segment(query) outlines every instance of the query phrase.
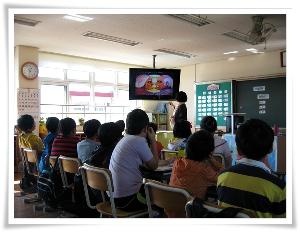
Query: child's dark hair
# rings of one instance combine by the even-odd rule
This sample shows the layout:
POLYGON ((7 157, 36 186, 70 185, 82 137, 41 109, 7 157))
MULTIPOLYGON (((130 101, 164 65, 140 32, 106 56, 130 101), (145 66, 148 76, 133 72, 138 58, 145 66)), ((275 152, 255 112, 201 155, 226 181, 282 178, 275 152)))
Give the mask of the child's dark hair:
POLYGON ((202 129, 204 129, 210 132, 210 133, 214 133, 217 129, 217 122, 215 118, 211 116, 206 116, 204 117, 203 117, 200 123, 201 130, 202 129))
POLYGON ((97 135, 101 143, 101 146, 108 147, 117 143, 121 137, 122 135, 122 134, 119 127, 116 123, 112 122, 107 122, 109 123, 104 123, 99 127, 97 135))
POLYGON ((132 135, 136 135, 141 133, 142 129, 146 127, 148 125, 149 121, 149 119, 147 115, 144 110, 139 109, 135 109, 128 113, 126 120, 126 133, 132 135))
POLYGON ((201 129, 190 136, 187 142, 185 150, 187 158, 191 160, 198 161, 202 161, 209 158, 209 155, 213 152, 214 148, 214 139, 213 135, 209 132, 201 129))
POLYGON ((274 133, 272 129, 268 124, 263 121, 259 119, 251 119, 240 125, 237 130, 235 139, 238 150, 247 158, 255 160, 261 160, 265 156, 272 151, 273 144, 274 138, 274 133))
POLYGON ((156 134, 158 128, 157 124, 153 123, 154 122, 149 122, 148 127, 151 127, 156 134))
POLYGON ((34 119, 31 115, 27 114, 23 115, 17 120, 17 125, 20 130, 24 132, 28 132, 33 128, 35 124, 34 119))
POLYGON ((174 137, 179 138, 187 138, 192 134, 191 130, 191 126, 190 122, 185 120, 181 120, 181 121, 175 123, 174 127, 173 128, 173 133, 174 137))
POLYGON ((125 124, 124 120, 119 120, 114 123, 119 126, 121 132, 122 134, 125 129, 125 124))
POLYGON ((187 94, 185 92, 181 91, 179 91, 176 96, 176 98, 175 98, 177 102, 186 102, 187 100, 187 94))
POLYGON ((59 123, 59 131, 65 136, 71 135, 70 134, 76 127, 76 121, 75 123, 74 119, 70 118, 66 117, 68 118, 61 119, 59 123))
POLYGON ((86 138, 90 138, 98 134, 97 133, 97 132, 101 124, 97 119, 92 119, 87 121, 86 121, 83 126, 83 128, 84 134, 88 137, 86 138))
POLYGON ((46 127, 48 131, 48 132, 55 133, 57 132, 59 123, 59 119, 56 117, 48 117, 46 123, 46 127))

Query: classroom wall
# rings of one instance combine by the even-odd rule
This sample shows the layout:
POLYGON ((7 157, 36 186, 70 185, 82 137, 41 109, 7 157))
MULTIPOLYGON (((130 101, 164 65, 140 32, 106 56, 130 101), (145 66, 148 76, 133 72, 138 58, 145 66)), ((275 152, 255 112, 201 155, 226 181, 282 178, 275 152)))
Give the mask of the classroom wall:
POLYGON ((60 54, 44 52, 39 52, 39 64, 40 66, 49 67, 53 67, 69 69, 81 70, 85 71, 87 70, 92 71, 98 69, 115 69, 121 71, 128 71, 129 68, 135 68, 142 67, 136 65, 120 63, 94 59, 81 57, 72 56, 60 54))
POLYGON ((286 67, 281 67, 280 55, 280 51, 275 51, 262 54, 258 54, 239 57, 237 57, 233 60, 222 60, 214 62, 200 63, 194 65, 181 67, 181 77, 180 90, 185 91, 188 95, 188 100, 186 104, 188 109, 188 119, 194 126, 195 122, 195 93, 194 82, 205 82, 222 80, 241 79, 246 79, 256 77, 258 78, 277 75, 285 75, 286 71, 286 67))

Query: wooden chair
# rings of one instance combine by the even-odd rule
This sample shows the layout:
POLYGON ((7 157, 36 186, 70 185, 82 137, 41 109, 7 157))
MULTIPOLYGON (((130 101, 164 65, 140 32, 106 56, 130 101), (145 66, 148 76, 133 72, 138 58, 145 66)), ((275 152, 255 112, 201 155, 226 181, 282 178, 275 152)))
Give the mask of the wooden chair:
MULTIPOLYGON (((39 175, 38 162, 37 151, 32 149, 26 148, 21 148, 20 151, 24 162, 23 162, 29 175, 31 175, 35 177, 37 179, 39 175)), ((28 196, 23 199, 23 202, 26 203, 37 203, 42 202, 42 199, 39 197, 37 192, 32 195, 33 196, 28 197, 28 196)), ((35 204, 33 207, 34 215, 35 213, 35 204)))
POLYGON ((142 210, 131 212, 124 211, 116 208, 113 197, 113 183, 111 173, 108 169, 100 168, 84 164, 80 169, 82 176, 85 193, 87 204, 90 208, 95 209, 100 213, 100 217, 104 217, 102 216, 105 215, 116 218, 119 217, 123 218, 132 217, 141 217, 148 214, 147 210, 142 210), (101 191, 103 202, 98 202, 95 206, 91 205, 91 204, 88 192, 88 186, 94 189, 101 191), (104 192, 108 192, 109 196, 109 201, 106 201, 104 192))
POLYGON ((28 174, 32 175, 37 176, 39 175, 39 171, 38 166, 39 166, 38 162, 37 151, 35 150, 30 149, 26 148, 22 148, 24 149, 21 149, 22 154, 24 158, 26 167, 28 174))
POLYGON ((170 186, 166 184, 152 180, 144 179, 146 198, 149 213, 149 217, 153 217, 154 215, 152 208, 152 205, 155 205, 166 210, 166 211, 173 212, 180 217, 186 217, 185 206, 188 201, 192 199, 192 196, 184 189, 170 186))
POLYGON ((73 183, 69 183, 67 173, 74 174, 74 175, 79 172, 79 168, 81 165, 81 163, 79 159, 78 158, 74 158, 63 156, 59 156, 58 160, 61 177, 62 179, 63 187, 68 188, 72 190, 72 201, 75 202, 74 189, 74 181, 73 183))
MULTIPOLYGON (((202 204, 204 208, 206 208, 209 212, 216 213, 217 213, 223 210, 224 208, 225 207, 221 207, 215 204, 204 201, 202 204)), ((234 218, 251 218, 255 217, 252 213, 243 209, 241 211, 236 214, 234 218)), ((192 212, 192 206, 194 198, 188 202, 187 203, 185 207, 186 211, 186 216, 189 218, 191 218, 192 212)))
POLYGON ((161 152, 161 159, 164 160, 168 160, 174 158, 178 158, 179 155, 177 154, 180 152, 166 149, 162 149, 161 152))
POLYGON ((225 167, 225 159, 223 155, 218 153, 215 153, 211 155, 213 156, 213 157, 225 167))

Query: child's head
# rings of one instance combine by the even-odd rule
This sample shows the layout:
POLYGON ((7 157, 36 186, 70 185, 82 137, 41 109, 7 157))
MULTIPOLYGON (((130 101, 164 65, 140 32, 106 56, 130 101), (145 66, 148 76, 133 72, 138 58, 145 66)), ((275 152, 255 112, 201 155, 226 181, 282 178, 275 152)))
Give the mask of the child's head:
POLYGON ((209 131, 210 133, 214 133, 217 129, 217 122, 215 118, 211 116, 206 116, 202 118, 200 125, 201 129, 203 129, 209 131))
POLYGON ((185 150, 186 154, 186 157, 191 160, 198 161, 202 161, 209 158, 209 157, 212 153, 214 149, 214 138, 212 134, 205 130, 199 130, 190 136, 187 142, 185 150))
POLYGON ((75 119, 70 118, 66 117, 68 118, 61 119, 59 123, 59 129, 61 133, 62 133, 64 137, 65 136, 75 135, 76 131, 76 124, 74 120, 75 119))
POLYGON ((189 121, 183 120, 182 121, 176 122, 173 128, 173 136, 176 138, 187 138, 192 134, 191 129, 191 125, 189 121))
POLYGON ((25 114, 26 115, 22 115, 17 121, 17 125, 20 130, 26 133, 32 132, 35 128, 35 124, 34 119, 31 115, 25 114))
POLYGON ((46 123, 46 127, 48 131, 48 132, 55 133, 57 132, 59 123, 59 119, 56 117, 48 117, 46 123))
POLYGON ((148 127, 151 127, 155 133, 157 132, 157 128, 159 128, 156 126, 158 125, 152 122, 151 121, 148 125, 148 127))
POLYGON ((185 92, 181 91, 179 91, 176 96, 176 98, 175 98, 177 102, 186 102, 187 100, 187 94, 185 92))
POLYGON ((106 146, 104 147, 110 146, 118 142, 121 137, 122 134, 117 124, 112 122, 108 122, 101 125, 98 130, 98 137, 101 143, 101 146, 106 146))
POLYGON ((98 120, 94 119, 92 119, 87 121, 86 121, 83 126, 83 129, 84 133, 87 137, 88 138, 92 138, 97 136, 97 132, 101 124, 98 120))
POLYGON ((149 119, 147 115, 144 110, 139 109, 135 109, 128 113, 126 120, 126 133, 132 135, 136 135, 140 134, 143 130, 143 129, 147 127, 149 122, 149 119))
POLYGON ((125 129, 125 124, 124 120, 119 120, 114 123, 117 124, 119 127, 122 134, 125 129))
POLYGON ((260 160, 272 151, 274 137, 274 133, 271 127, 263 121, 258 119, 251 119, 240 125, 237 130, 235 139, 239 155, 243 156, 250 159, 256 160, 260 160))

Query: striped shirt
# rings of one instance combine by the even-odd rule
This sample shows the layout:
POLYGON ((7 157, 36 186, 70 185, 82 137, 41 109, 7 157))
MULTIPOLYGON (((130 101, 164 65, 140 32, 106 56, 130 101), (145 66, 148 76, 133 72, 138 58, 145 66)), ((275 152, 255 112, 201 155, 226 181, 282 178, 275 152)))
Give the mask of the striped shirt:
POLYGON ((80 140, 79 138, 75 136, 71 137, 67 137, 60 135, 58 135, 54 140, 52 145, 51 156, 56 156, 61 155, 69 157, 78 158, 77 151, 77 144, 80 140))
POLYGON ((285 182, 272 175, 270 171, 262 162, 246 159, 242 159, 237 165, 225 170, 219 175, 217 184, 218 200, 220 206, 225 207, 239 207, 252 212, 257 217, 263 218, 278 217, 285 217, 286 209, 286 189, 285 182))

